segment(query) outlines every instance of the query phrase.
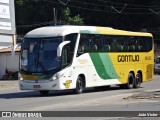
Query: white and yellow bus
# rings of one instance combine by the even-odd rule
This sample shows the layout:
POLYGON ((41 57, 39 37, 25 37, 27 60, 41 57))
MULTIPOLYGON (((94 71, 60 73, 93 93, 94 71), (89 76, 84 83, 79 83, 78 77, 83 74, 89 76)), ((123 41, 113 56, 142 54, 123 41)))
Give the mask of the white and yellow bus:
POLYGON ((43 95, 48 94, 49 90, 57 90, 74 89, 76 93, 83 93, 84 88, 91 87, 118 85, 122 87, 129 88, 136 88, 140 87, 141 83, 148 81, 153 80, 154 60, 154 48, 152 34, 139 32, 134 32, 119 30, 114 29, 105 27, 79 26, 54 26, 52 27, 44 27, 36 29, 26 34, 21 48, 20 63, 20 78, 19 85, 21 90, 35 90, 39 91, 43 95))

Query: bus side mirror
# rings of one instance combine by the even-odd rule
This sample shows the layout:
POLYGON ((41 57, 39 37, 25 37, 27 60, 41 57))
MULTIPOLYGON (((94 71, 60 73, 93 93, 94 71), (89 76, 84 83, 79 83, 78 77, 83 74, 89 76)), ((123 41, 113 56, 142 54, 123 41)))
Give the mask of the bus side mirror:
POLYGON ((57 57, 61 57, 62 53, 62 50, 65 45, 71 42, 69 41, 65 41, 63 42, 58 46, 57 51, 57 57))

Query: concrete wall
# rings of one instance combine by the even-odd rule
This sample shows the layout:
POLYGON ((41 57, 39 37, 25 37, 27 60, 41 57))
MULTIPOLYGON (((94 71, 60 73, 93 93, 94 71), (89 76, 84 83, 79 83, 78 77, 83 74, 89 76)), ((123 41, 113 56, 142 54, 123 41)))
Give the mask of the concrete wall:
POLYGON ((16 27, 15 26, 15 13, 14 0, 0 0, 0 49, 6 47, 8 47, 14 45, 16 41, 15 40, 16 27))
POLYGON ((15 26, 15 9, 14 0, 0 0, 0 33, 5 35, 9 34, 7 35, 14 35, 16 33, 15 26))
POLYGON ((6 66, 8 68, 6 69, 13 71, 13 72, 18 71, 19 67, 19 52, 16 52, 14 57, 12 57, 11 53, 0 53, 0 80, 5 73, 6 66))

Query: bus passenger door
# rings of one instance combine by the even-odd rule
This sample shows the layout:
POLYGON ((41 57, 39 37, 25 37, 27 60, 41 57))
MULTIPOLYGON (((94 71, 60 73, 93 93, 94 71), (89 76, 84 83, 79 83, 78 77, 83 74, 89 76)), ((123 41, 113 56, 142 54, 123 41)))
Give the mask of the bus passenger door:
POLYGON ((70 52, 70 47, 69 46, 65 46, 62 51, 61 64, 61 69, 66 69, 64 71, 64 75, 63 79, 64 79, 63 83, 65 84, 65 88, 70 89, 72 89, 74 87, 73 84, 73 67, 70 66, 70 65, 72 62, 72 54, 70 52))
POLYGON ((66 46, 65 46, 62 51, 61 65, 62 69, 63 68, 67 66, 71 63, 70 56, 70 47, 66 46))

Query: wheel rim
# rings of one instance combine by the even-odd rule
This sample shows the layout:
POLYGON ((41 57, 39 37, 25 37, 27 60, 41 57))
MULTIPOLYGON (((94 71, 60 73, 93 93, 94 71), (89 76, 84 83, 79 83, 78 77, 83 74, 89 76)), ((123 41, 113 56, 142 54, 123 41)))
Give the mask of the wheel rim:
POLYGON ((82 83, 82 79, 79 77, 77 81, 77 86, 79 91, 82 91, 82 87, 83 87, 82 83))
POLYGON ((129 88, 133 88, 134 83, 134 79, 133 76, 130 76, 129 79, 129 83, 128 81, 129 87, 129 88))
POLYGON ((141 83, 141 76, 138 74, 137 73, 136 80, 137 87, 140 87, 141 83))

